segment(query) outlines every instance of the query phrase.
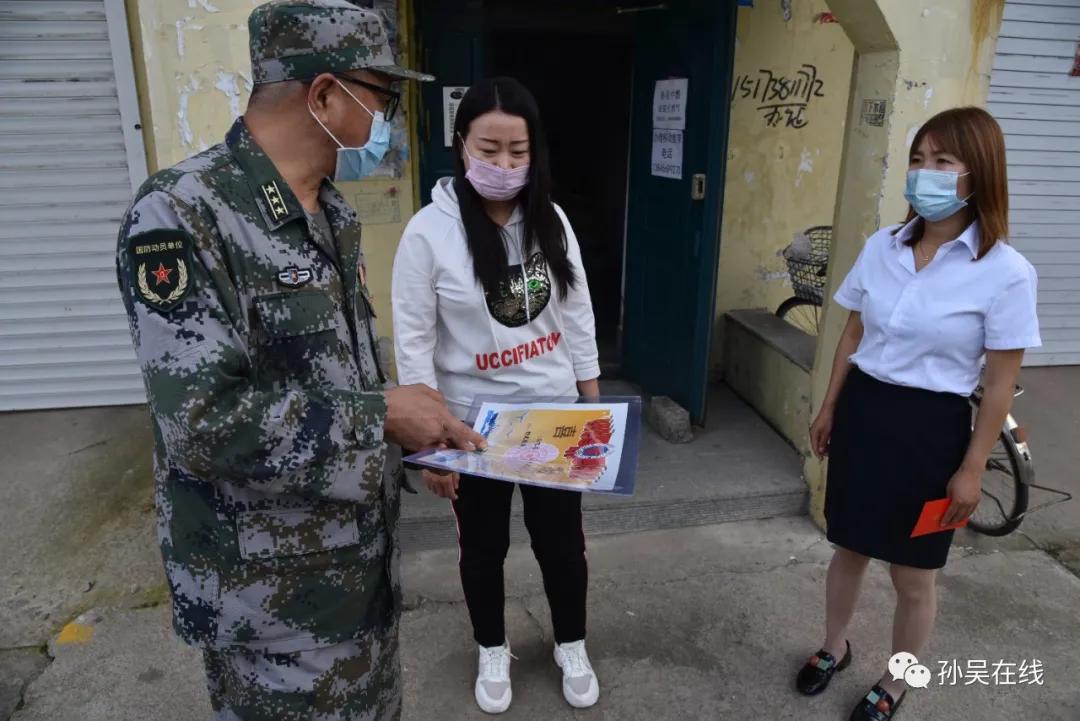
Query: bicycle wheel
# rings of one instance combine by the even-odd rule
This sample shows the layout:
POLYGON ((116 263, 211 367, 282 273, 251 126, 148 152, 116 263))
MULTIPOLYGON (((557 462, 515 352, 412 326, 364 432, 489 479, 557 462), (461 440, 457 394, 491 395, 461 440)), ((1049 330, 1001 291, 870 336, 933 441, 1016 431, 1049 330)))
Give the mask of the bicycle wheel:
POLYGON ((1010 428, 1002 431, 986 465, 986 470, 983 475, 982 497, 978 506, 970 518, 968 527, 982 534, 992 536, 1003 536, 1015 530, 1022 521, 1022 515, 1028 508, 1029 490, 1025 480, 1030 478, 1029 461, 1020 450, 1010 428))
POLYGON ((821 307, 817 302, 803 298, 793 297, 784 301, 776 311, 776 315, 807 334, 816 337, 819 333, 821 317, 821 307))

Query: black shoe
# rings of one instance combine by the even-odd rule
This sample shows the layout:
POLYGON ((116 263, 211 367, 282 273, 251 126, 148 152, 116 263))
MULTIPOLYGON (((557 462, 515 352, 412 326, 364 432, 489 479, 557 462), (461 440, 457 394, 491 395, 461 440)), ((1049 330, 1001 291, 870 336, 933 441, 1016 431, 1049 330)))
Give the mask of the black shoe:
POLYGON ((879 685, 875 685, 871 690, 856 706, 849 717, 849 721, 889 721, 894 718, 907 692, 902 694, 899 700, 894 700, 892 696, 879 685))
POLYGON ((850 642, 846 642, 846 652, 842 660, 837 664, 835 657, 823 650, 818 651, 799 672, 796 681, 796 688, 805 695, 816 695, 825 690, 835 672, 844 670, 851 663, 852 657, 850 642))

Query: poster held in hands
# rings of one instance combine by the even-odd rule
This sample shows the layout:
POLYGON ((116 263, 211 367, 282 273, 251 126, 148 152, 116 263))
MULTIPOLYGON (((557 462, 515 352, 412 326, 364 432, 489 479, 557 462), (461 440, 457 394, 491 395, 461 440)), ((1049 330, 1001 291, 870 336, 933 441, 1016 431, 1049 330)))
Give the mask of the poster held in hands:
POLYGON ((604 397, 589 401, 570 399, 478 399, 473 409, 474 429, 488 440, 486 451, 430 450, 407 457, 406 461, 429 467, 510 482, 583 492, 622 495, 633 495, 641 430, 641 400, 636 397, 604 397))

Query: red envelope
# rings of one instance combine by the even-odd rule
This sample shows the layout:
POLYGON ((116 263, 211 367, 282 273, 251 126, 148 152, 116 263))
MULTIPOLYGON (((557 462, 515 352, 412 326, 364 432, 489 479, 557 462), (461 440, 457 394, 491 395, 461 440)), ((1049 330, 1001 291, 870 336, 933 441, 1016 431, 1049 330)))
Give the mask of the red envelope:
POLYGON ((911 533, 911 538, 958 528, 966 526, 968 522, 967 518, 953 524, 942 527, 941 522, 947 511, 951 502, 950 498, 945 498, 926 502, 916 524, 911 533))

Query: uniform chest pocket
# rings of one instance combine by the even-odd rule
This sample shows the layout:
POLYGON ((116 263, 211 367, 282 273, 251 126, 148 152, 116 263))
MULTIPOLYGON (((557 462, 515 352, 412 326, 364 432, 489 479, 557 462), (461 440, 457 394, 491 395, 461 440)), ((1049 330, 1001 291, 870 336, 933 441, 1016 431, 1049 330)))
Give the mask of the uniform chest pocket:
POLYGON ((261 324, 270 339, 285 339, 330 331, 335 329, 336 310, 331 297, 323 291, 316 289, 278 293, 255 298, 255 306, 261 324))

